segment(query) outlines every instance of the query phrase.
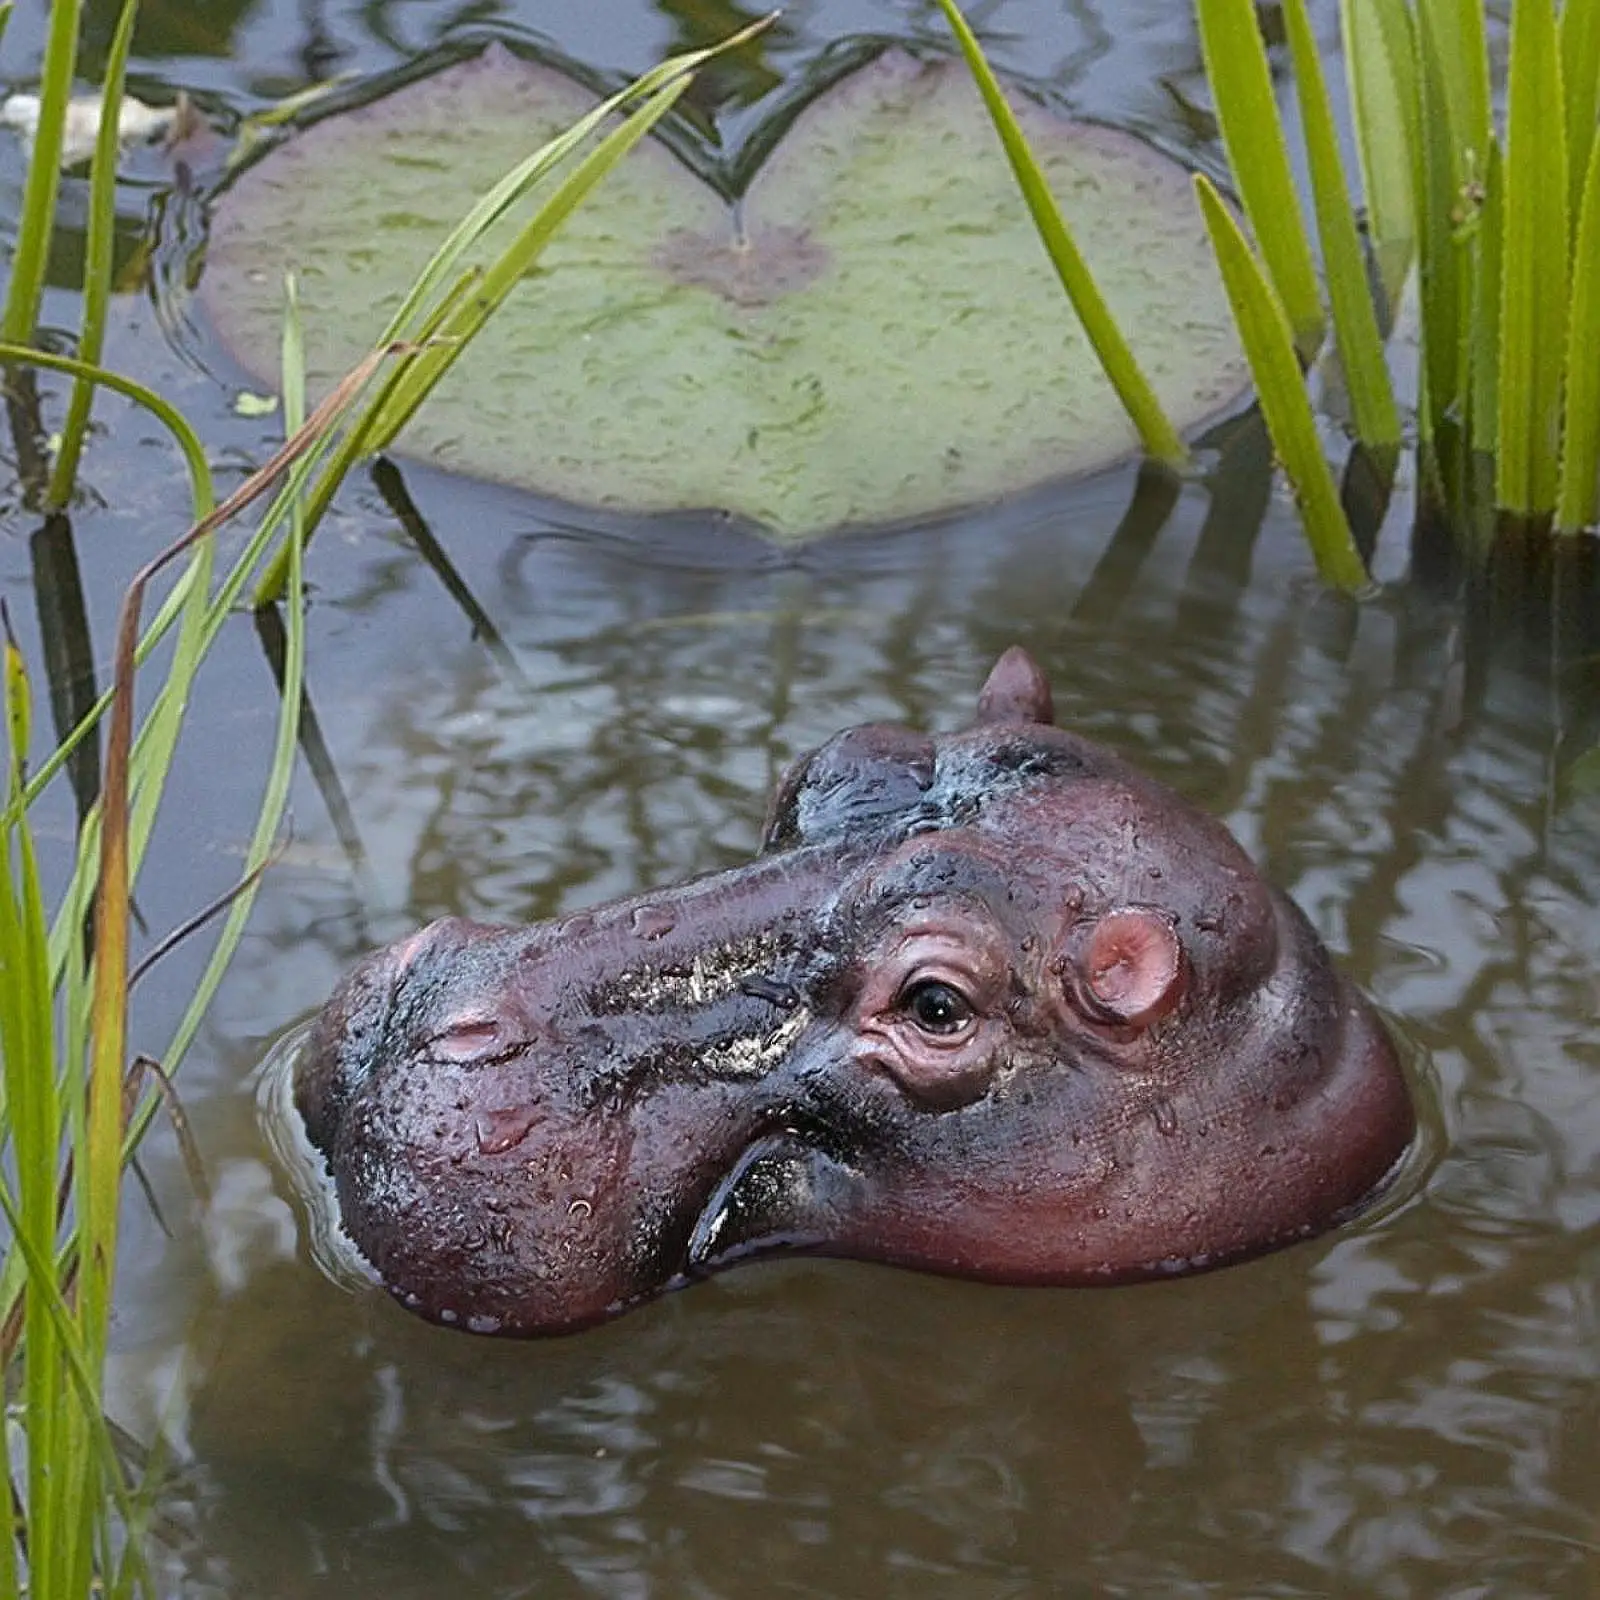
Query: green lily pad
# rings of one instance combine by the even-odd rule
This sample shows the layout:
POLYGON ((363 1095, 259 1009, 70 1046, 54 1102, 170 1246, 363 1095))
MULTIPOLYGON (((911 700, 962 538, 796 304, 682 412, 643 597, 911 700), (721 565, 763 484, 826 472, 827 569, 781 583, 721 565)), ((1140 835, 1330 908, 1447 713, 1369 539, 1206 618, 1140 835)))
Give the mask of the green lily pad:
MULTIPOLYGON (((659 142, 645 141, 578 212, 401 439, 413 458, 591 506, 637 513, 712 508, 746 517, 783 542, 848 526, 924 518, 1107 464, 1132 452, 1137 441, 1055 279, 976 92, 958 63, 928 65, 891 51, 819 96, 798 117, 733 207, 659 142)), ((223 339, 259 378, 276 373, 284 272, 298 273, 312 385, 326 385, 364 353, 447 228, 514 160, 565 127, 594 102, 562 73, 494 49, 308 129, 244 172, 217 204, 201 291, 223 339)), ((1241 392, 1248 376, 1184 170, 1132 136, 1020 104, 1021 119, 1103 290, 1174 421, 1187 427, 1241 392)))

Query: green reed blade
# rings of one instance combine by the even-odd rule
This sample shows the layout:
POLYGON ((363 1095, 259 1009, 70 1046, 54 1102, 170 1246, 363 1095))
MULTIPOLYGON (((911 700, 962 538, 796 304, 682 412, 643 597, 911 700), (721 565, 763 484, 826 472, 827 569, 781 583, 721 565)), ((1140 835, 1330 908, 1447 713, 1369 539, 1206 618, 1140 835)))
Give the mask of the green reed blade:
POLYGON ((1258 401, 1276 452, 1293 487, 1318 571, 1325 582, 1352 593, 1371 586, 1341 507, 1334 479, 1323 452, 1294 343, 1291 324, 1271 282, 1254 257, 1237 222, 1209 179, 1197 174, 1195 188, 1257 387, 1258 401))
POLYGON ((1233 174, 1248 219, 1280 303, 1287 314, 1300 358, 1309 363, 1322 343, 1325 325, 1311 246, 1292 179, 1288 151, 1276 103, 1264 41, 1257 22, 1253 0, 1195 0, 1206 71, 1233 174))
POLYGON ((954 0, 938 0, 977 85, 1045 249, 1104 370, 1150 457, 1180 469, 1188 463, 1188 452, 1139 365, 1078 248, 1035 157, 976 38, 954 0))
POLYGON ((1503 253, 1505 218, 1505 164, 1498 141, 1491 138, 1483 185, 1483 197, 1475 238, 1477 254, 1472 303, 1466 349, 1469 368, 1469 435, 1476 449, 1491 451, 1498 438, 1500 395, 1500 323, 1503 288, 1503 253))
MULTIPOLYGON (((124 0, 105 66, 102 91, 101 119, 92 163, 83 273, 83 305, 77 355, 85 363, 98 364, 102 349, 114 267, 117 168, 120 150, 119 123, 126 67, 140 0, 124 0)), ((61 442, 47 492, 47 505, 58 509, 69 501, 88 428, 94 391, 93 380, 81 375, 75 382, 61 431, 61 442)))
MULTIPOLYGON (((271 518, 275 526, 287 521, 288 572, 284 602, 286 642, 280 705, 273 751, 254 830, 248 846, 241 879, 244 886, 231 902, 209 959, 162 1058, 169 1071, 176 1067, 198 1031, 235 952, 262 882, 260 869, 270 856, 285 811, 294 770, 304 685, 305 650, 303 557, 308 528, 306 509, 312 474, 308 469, 285 505, 285 517, 271 518)), ((303 333, 294 281, 286 283, 281 386, 286 439, 294 436, 306 419, 303 333)))
POLYGON ((1465 253, 1457 236, 1458 166, 1440 50, 1426 3, 1417 13, 1419 120, 1418 160, 1415 175, 1418 224, 1419 301, 1423 370, 1419 426, 1422 439, 1430 440, 1451 417, 1463 421, 1464 379, 1462 368, 1463 336, 1471 300, 1464 267, 1465 253))
POLYGON ((1357 438, 1380 456, 1392 458, 1400 443, 1401 427, 1368 280, 1366 262, 1351 206, 1330 101, 1305 0, 1285 0, 1283 9, 1296 79, 1319 235, 1321 240, 1335 339, 1348 388, 1357 438))
MULTIPOLYGON (((42 1252, 19 1230, 20 1215, 6 1190, 0 1185, 0 1211, 14 1230, 32 1285, 37 1285, 42 1312, 58 1336, 63 1379, 61 1402, 82 1422, 84 1457, 94 1472, 93 1485, 103 1488, 117 1508, 125 1528, 135 1528, 142 1520, 130 1492, 103 1409, 100 1366, 93 1365, 81 1344, 75 1312, 58 1283, 51 1254, 42 1252)), ((100 1586, 87 1580, 88 1562, 84 1559, 85 1581, 77 1588, 45 1589, 37 1566, 32 1573, 31 1594, 96 1595, 100 1586)), ((144 1594, 154 1596, 153 1582, 141 1551, 133 1553, 135 1578, 144 1594)), ((86 1527, 81 1541, 83 1558, 88 1558, 92 1551, 86 1527)), ((29 1553, 37 1556, 37 1545, 29 1553)))
POLYGON ((1489 71, 1483 0, 1419 0, 1419 10, 1432 32, 1455 150, 1455 167, 1458 183, 1482 171, 1492 129, 1489 71))
MULTIPOLYGON (((191 495, 196 520, 207 513, 215 501, 206 448, 180 411, 152 389, 111 369, 19 344, 0 342, 0 363, 17 362, 61 372, 116 391, 151 413, 170 433, 182 453, 190 479, 191 495)), ((37 788, 38 779, 29 788, 37 788)))
POLYGON ((1569 284, 1568 176, 1565 143, 1565 109, 1553 0, 1518 0, 1512 11, 1502 259, 1502 296, 1496 498, 1500 508, 1520 515, 1542 515, 1555 509, 1558 491, 1562 383, 1566 349, 1569 284))
MULTIPOLYGON (((30 869, 30 839, 20 807, 12 806, 0 831, 0 958, 7 981, 0 983, 0 1057, 17 1201, 6 1253, 8 1273, 26 1276, 26 1250, 33 1249, 46 1262, 54 1259, 61 1116, 48 984, 39 980, 40 949, 30 942, 38 883, 30 869)), ((63 1557, 66 1540, 57 1527, 60 1499, 66 1492, 62 1438, 68 1421, 61 1407, 58 1337, 41 1294, 28 1296, 23 1309, 21 1346, 24 1356, 20 1402, 26 1448, 24 1510, 29 1538, 30 1588, 44 1594, 43 1580, 63 1557)), ((4 646, 4 690, 8 749, 7 786, 13 798, 20 792, 27 749, 30 692, 24 663, 8 628, 4 646)))
POLYGON ((0 321, 0 341, 26 345, 33 337, 53 232, 63 138, 63 125, 71 92, 79 25, 80 0, 55 0, 49 7, 49 24, 40 90, 41 106, 10 265, 11 279, 0 321))
POLYGON ((1597 124, 1600 120, 1600 5, 1593 0, 1565 0, 1561 17, 1562 76, 1565 89, 1571 214, 1575 230, 1578 224, 1590 150, 1595 141, 1597 124))
POLYGON ((1415 26, 1405 0, 1341 0, 1341 24, 1352 117, 1356 134, 1367 212, 1367 224, 1379 277, 1391 307, 1398 304, 1418 244, 1414 178, 1418 156, 1418 99, 1415 26))
POLYGON ((1591 140, 1579 212, 1571 298, 1571 322, 1567 342, 1565 416, 1557 523, 1562 530, 1573 531, 1600 523, 1600 359, 1595 358, 1600 349, 1600 140, 1591 140))

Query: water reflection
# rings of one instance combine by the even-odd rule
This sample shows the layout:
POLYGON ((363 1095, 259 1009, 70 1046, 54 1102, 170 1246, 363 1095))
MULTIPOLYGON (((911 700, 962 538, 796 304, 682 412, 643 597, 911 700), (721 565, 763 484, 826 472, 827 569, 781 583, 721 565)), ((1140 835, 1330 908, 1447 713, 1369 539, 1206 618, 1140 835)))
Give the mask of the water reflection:
MULTIPOLYGON (((380 546, 324 555, 311 680, 330 756, 359 827, 368 877, 352 876, 339 854, 279 872, 263 897, 256 942, 223 998, 215 1063, 189 1077, 204 1148, 233 1170, 234 1245, 213 1304, 186 1333, 195 1371, 184 1426, 200 1500, 199 1541, 233 1593, 570 1594, 1449 1594, 1488 1571, 1495 1595, 1580 1596, 1587 1581, 1594 1486, 1594 1224, 1600 1213, 1600 1115, 1591 1092, 1600 800, 1550 809, 1549 753, 1594 705, 1557 692, 1517 646, 1463 690, 1447 670, 1455 613, 1404 590, 1353 616, 1311 586, 1282 515, 1216 564, 1217 508, 1199 486, 1177 492, 1165 520, 1142 529, 1140 579, 1097 608, 1082 605, 1131 509, 1132 480, 919 537, 727 563, 497 528, 493 495, 464 517, 458 487, 416 476, 409 488, 520 672, 506 674, 426 567, 380 546), (1029 1294, 823 1262, 747 1269, 575 1339, 516 1347, 444 1333, 327 1282, 289 1234, 242 1081, 262 1037, 307 1010, 360 949, 436 912, 533 917, 739 859, 752 847, 768 787, 792 754, 854 719, 959 722, 994 651, 1016 637, 1041 654, 1063 715, 1224 813, 1430 1056, 1450 1149, 1422 1192, 1341 1236, 1206 1278, 1125 1291, 1029 1294)), ((183 1241, 162 1260, 162 1284, 205 1281, 183 1241)), ((335 839, 308 784, 299 805, 305 843, 335 839)))

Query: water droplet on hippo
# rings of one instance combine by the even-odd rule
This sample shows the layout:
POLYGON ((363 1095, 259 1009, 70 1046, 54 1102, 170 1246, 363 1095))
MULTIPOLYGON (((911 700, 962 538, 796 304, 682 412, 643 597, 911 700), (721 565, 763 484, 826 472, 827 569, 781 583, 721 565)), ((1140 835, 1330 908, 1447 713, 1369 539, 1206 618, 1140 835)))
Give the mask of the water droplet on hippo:
POLYGON ((634 908, 631 914, 631 927, 636 936, 647 940, 657 940, 671 932, 675 926, 675 914, 667 907, 645 905, 634 908))
POLYGON ((536 1111, 527 1107, 506 1107, 480 1112, 475 1121, 476 1143, 481 1154, 490 1156, 504 1153, 512 1149, 523 1141, 537 1119, 536 1111))
POLYGON ((438 1317, 441 1322, 452 1326, 459 1320, 457 1312, 453 1308, 444 1307, 439 1310, 438 1317))
POLYGON ((498 1333, 502 1325, 502 1318, 489 1314, 476 1313, 468 1316, 465 1326, 471 1333, 490 1335, 498 1333))
POLYGON ((1153 1107, 1153 1115, 1158 1132, 1165 1136, 1172 1136, 1178 1132, 1178 1119, 1176 1111, 1170 1101, 1163 1099, 1156 1101, 1153 1107))

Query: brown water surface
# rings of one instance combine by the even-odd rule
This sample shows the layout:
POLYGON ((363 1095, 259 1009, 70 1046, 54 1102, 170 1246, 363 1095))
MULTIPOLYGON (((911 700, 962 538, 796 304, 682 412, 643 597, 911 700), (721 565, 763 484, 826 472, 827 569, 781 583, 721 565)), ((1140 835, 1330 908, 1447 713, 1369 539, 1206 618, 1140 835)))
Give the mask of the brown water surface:
MULTIPOLYGON (((145 1158, 172 1237, 131 1190, 113 1369, 118 1415, 146 1440, 162 1430, 178 1455, 166 1568, 173 1595, 302 1597, 1223 1596, 1586 1597, 1597 1584, 1600 1189, 1600 796, 1576 763, 1600 734, 1600 628, 1592 581, 1560 613, 1537 584, 1499 598, 1493 651, 1466 613, 1404 578, 1404 515, 1385 534, 1386 593, 1356 610, 1319 591, 1251 425, 1221 433, 1212 477, 1163 494, 1128 471, 941 527, 776 555, 705 518, 641 535, 415 471, 362 478, 313 550, 310 691, 321 747, 296 777, 293 837, 182 1082, 218 1200, 197 1218, 169 1140, 158 1133, 145 1158), (1329 1238, 1211 1276, 1117 1291, 1006 1291, 824 1261, 748 1267, 579 1338, 518 1346, 441 1331, 327 1275, 258 1119, 254 1076, 265 1054, 365 949, 437 914, 531 918, 741 860, 753 848, 768 789, 789 758, 844 725, 874 718, 957 726, 989 662, 1019 641, 1051 672, 1060 720, 1112 744, 1223 818, 1301 905, 1414 1047, 1430 1146, 1396 1203, 1329 1238), (420 553, 419 530, 449 553, 450 583, 420 553)), ((442 4, 284 4, 146 9, 140 70, 238 111, 332 67, 381 70, 467 26, 442 4)), ((235 876, 276 708, 260 639, 241 616, 212 665, 140 904, 156 937, 235 876)), ((1192 92, 1194 47, 1182 4, 1012 3, 982 12, 1002 63, 1057 86, 1076 107, 1189 146, 1198 136, 1160 80, 1192 92)), ((125 570, 183 524, 182 486, 150 428, 112 409, 75 527, 102 656, 125 570)), ((263 459, 271 427, 230 413, 232 374, 172 294, 120 301, 111 357, 193 409, 223 464, 263 459)), ((493 15, 607 70, 638 68, 732 7, 526 4, 493 15)), ((759 71, 727 69, 723 128, 736 138, 740 104, 847 34, 934 35, 927 7, 836 0, 796 7, 759 71)), ((25 624, 52 534, 25 518, 8 490, 0 586, 25 624)), ((142 986, 140 1028, 163 1038, 201 959, 182 952, 142 986)), ((158 263, 184 259, 195 212, 177 191, 129 191, 160 213, 158 263)), ((15 152, 0 151, 0 201, 14 216, 15 152)), ((26 54, 36 19, 17 17, 5 48, 26 54)))

